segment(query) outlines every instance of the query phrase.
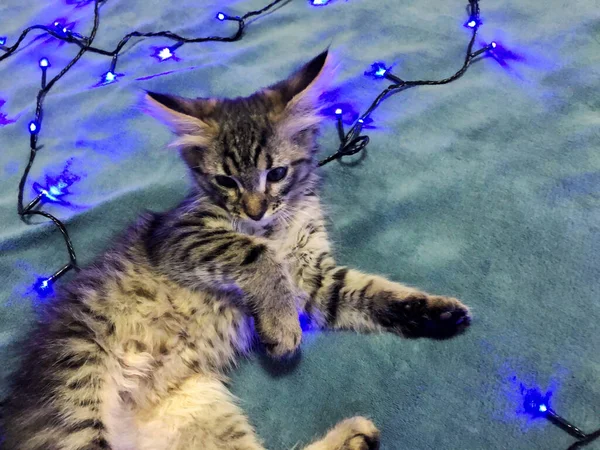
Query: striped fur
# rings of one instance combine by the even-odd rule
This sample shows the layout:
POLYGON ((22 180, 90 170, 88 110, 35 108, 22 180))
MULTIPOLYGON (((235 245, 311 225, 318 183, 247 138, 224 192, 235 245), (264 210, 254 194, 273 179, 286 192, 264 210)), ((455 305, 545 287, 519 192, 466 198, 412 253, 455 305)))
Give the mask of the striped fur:
MULTIPOLYGON (((62 289, 24 347, 24 359, 3 412, 4 450, 165 450, 218 449, 259 450, 263 448, 247 420, 224 387, 224 374, 234 365, 236 357, 249 351, 258 340, 273 357, 293 354, 302 339, 297 312, 305 311, 315 327, 447 336, 455 333, 469 323, 468 309, 457 300, 429 295, 379 277, 336 265, 330 249, 317 191, 318 181, 315 158, 316 109, 314 91, 326 77, 326 54, 320 55, 287 80, 242 100, 190 100, 150 93, 148 111, 173 127, 195 182, 192 194, 176 208, 163 214, 146 214, 126 232, 117 245, 62 289), (268 173, 276 167, 286 167, 280 180, 268 173)), ((307 450, 333 450, 376 449, 379 432, 369 420, 358 417, 342 422, 307 450)))

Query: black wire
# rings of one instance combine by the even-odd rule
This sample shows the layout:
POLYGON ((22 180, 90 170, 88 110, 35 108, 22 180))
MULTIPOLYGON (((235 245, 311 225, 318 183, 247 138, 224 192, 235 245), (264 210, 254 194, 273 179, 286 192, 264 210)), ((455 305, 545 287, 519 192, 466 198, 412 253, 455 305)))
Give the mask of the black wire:
MULTIPOLYGON (((79 60, 86 53, 86 48, 82 48, 72 60, 53 78, 38 92, 35 117, 35 122, 38 129, 35 134, 31 134, 30 145, 30 158, 19 183, 18 200, 18 214, 22 217, 32 215, 40 215, 51 220, 60 231, 65 241, 72 268, 78 269, 76 256, 71 239, 64 224, 54 216, 46 212, 28 209, 23 208, 23 201, 25 184, 34 161, 37 154, 37 134, 41 128, 43 117, 43 102, 46 95, 56 82, 62 78, 79 60)), ((99 24, 99 0, 96 0, 94 6, 94 24, 88 41, 91 45, 96 35, 99 24)), ((14 47, 13 52, 18 46, 18 42, 14 47)))
POLYGON ((472 50, 474 45, 480 23, 479 18, 480 11, 479 4, 479 0, 469 0, 470 20, 476 20, 476 25, 472 29, 472 34, 468 45, 464 62, 461 68, 452 75, 441 80, 425 80, 403 81, 390 85, 381 92, 371 104, 368 108, 365 113, 359 116, 359 120, 353 125, 343 139, 340 139, 340 145, 337 151, 319 162, 318 166, 322 166, 342 157, 353 155, 365 149, 369 142, 368 136, 360 136, 360 130, 362 127, 361 119, 363 121, 385 100, 389 97, 412 87, 419 86, 425 86, 442 85, 450 83, 461 77, 468 69, 473 60, 479 54, 474 54, 472 50))
POLYGON ((211 41, 218 42, 232 42, 240 40, 243 35, 245 27, 245 20, 250 17, 262 14, 278 4, 288 0, 275 0, 260 10, 254 11, 250 11, 240 18, 227 16, 226 20, 236 21, 238 25, 237 31, 231 36, 214 36, 194 38, 187 38, 169 31, 151 32, 144 33, 137 31, 132 32, 123 37, 112 51, 90 46, 90 42, 86 42, 87 38, 76 39, 72 33, 61 34, 51 27, 39 25, 33 26, 25 30, 15 44, 9 48, 5 55, 0 56, 0 61, 7 57, 17 49, 22 41, 29 32, 36 29, 40 29, 49 33, 54 37, 70 43, 74 43, 90 52, 112 57, 118 56, 123 48, 129 41, 133 37, 161 37, 185 43, 198 43, 211 41))
POLYGON ((56 279, 71 269, 78 270, 76 254, 65 224, 51 214, 44 211, 32 209, 40 204, 41 194, 26 206, 23 205, 25 185, 39 149, 37 143, 43 120, 43 103, 47 94, 52 88, 80 59, 87 52, 96 53, 112 57, 111 70, 116 66, 117 59, 121 51, 132 37, 162 37, 184 43, 198 43, 210 41, 231 42, 241 39, 245 28, 245 22, 247 18, 260 15, 286 0, 275 0, 259 10, 247 12, 243 17, 225 16, 225 20, 234 21, 238 24, 236 32, 232 35, 223 37, 216 36, 189 38, 167 31, 143 33, 136 31, 129 33, 120 40, 116 48, 111 51, 100 49, 92 46, 99 27, 99 6, 107 0, 94 0, 94 24, 89 37, 85 37, 67 30, 59 32, 57 28, 40 25, 34 25, 23 30, 16 42, 12 46, 3 48, 4 53, 0 55, 0 62, 6 59, 15 53, 29 33, 36 30, 41 30, 62 41, 78 45, 81 49, 74 58, 53 78, 38 91, 34 123, 35 122, 37 129, 30 134, 30 152, 28 161, 19 183, 17 211, 23 219, 28 216, 39 215, 51 220, 61 233, 64 239, 70 259, 70 263, 64 266, 49 278, 56 279))
POLYGON ((567 450, 576 450, 589 444, 600 437, 600 429, 592 433, 586 435, 586 437, 576 442, 570 446, 567 450))

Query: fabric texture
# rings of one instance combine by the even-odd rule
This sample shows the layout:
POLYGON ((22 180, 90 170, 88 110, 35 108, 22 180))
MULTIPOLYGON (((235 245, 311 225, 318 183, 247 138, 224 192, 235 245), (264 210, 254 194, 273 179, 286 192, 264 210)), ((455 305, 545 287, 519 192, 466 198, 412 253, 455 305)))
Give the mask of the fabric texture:
MULTIPOLYGON (((459 80, 446 86, 414 88, 388 100, 374 113, 366 131, 372 140, 363 159, 355 164, 334 163, 323 167, 323 197, 331 216, 330 230, 339 262, 437 293, 456 296, 473 308, 474 321, 467 333, 451 340, 404 340, 391 335, 307 332, 300 357, 293 364, 279 365, 257 354, 233 371, 231 386, 268 448, 288 448, 308 441, 345 417, 361 414, 371 417, 382 430, 382 449, 464 449, 565 450, 574 439, 544 420, 531 420, 523 413, 520 385, 553 391, 552 408, 588 432, 600 427, 600 162, 600 3, 596 0, 559 1, 481 1, 483 23, 477 46, 495 39, 505 48, 499 58, 483 57, 459 80)), ((82 178, 70 188, 69 206, 50 205, 45 208, 67 222, 81 265, 91 262, 143 209, 166 210, 184 197, 188 184, 184 166, 173 149, 166 149, 170 132, 141 113, 135 104, 142 89, 192 96, 240 96, 277 81, 330 45, 340 64, 337 76, 325 97, 332 107, 343 106, 346 123, 368 106, 385 84, 362 76, 374 60, 394 63, 394 72, 403 79, 442 78, 460 68, 469 36, 464 0, 442 2, 342 0, 317 8, 302 0, 295 0, 249 24, 241 42, 190 44, 175 50, 179 59, 160 63, 150 57, 153 46, 170 45, 168 40, 152 39, 128 45, 117 65, 118 83, 93 88, 110 66, 110 58, 88 53, 48 94, 38 154, 26 191, 26 199, 33 199, 32 183, 61 173, 70 159, 69 170, 82 178)), ((50 59, 49 77, 55 75, 76 52, 76 47, 33 35, 19 53, 0 63, 0 353, 1 393, 14 366, 12 343, 26 333, 41 301, 30 288, 37 277, 51 274, 69 260, 60 235, 51 225, 25 225, 16 214, 17 185, 28 156, 27 123, 32 119, 41 75, 36 61, 44 55, 50 59)), ((229 33, 236 25, 213 19, 219 10, 238 15, 267 4, 260 0, 226 1, 107 0, 101 9, 101 23, 95 45, 112 49, 126 32, 168 29, 189 36, 229 33)), ((83 1, 24 2, 4 0, 0 4, 0 34, 9 36, 9 46, 25 26, 62 20, 84 35, 91 27, 93 4, 83 1)), ((324 121, 321 143, 323 156, 337 149, 334 118, 324 121)))

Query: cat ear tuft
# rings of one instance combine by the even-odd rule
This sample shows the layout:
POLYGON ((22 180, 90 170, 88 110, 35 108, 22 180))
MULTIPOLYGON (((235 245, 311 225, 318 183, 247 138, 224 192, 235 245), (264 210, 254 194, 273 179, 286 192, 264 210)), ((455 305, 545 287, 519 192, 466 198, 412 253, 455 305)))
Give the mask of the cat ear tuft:
POLYGON ((266 89, 264 93, 274 106, 271 116, 272 120, 279 125, 280 131, 289 136, 292 136, 304 130, 316 127, 323 118, 318 114, 319 108, 319 98, 324 92, 334 77, 335 69, 332 57, 328 49, 326 50, 303 66, 288 78, 266 89))
POLYGON ((218 131, 216 123, 207 116, 216 104, 216 100, 208 99, 189 99, 177 96, 145 91, 141 104, 141 109, 146 113, 169 127, 178 137, 170 146, 206 146, 218 131))

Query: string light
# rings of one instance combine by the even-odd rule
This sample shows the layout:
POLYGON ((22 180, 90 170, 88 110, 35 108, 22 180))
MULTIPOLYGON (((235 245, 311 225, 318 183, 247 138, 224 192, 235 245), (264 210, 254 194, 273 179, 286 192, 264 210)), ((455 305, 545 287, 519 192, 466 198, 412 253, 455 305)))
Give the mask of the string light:
POLYGON ((55 281, 61 277, 66 273, 73 268, 72 264, 70 263, 63 267, 51 276, 46 278, 42 277, 38 278, 34 284, 33 288, 37 293, 40 297, 45 298, 51 296, 54 292, 53 285, 55 281))
POLYGON ((28 127, 30 134, 35 135, 37 135, 39 132, 39 124, 36 120, 29 122, 28 127))
POLYGON ((168 47, 161 50, 158 55, 161 60, 163 61, 172 57, 173 55, 170 48, 168 47))
POLYGON ((99 84, 102 85, 110 84, 114 82, 119 81, 117 79, 120 74, 116 74, 111 70, 108 71, 102 75, 101 80, 99 84))
POLYGON ((466 22, 464 26, 471 29, 479 27, 481 24, 482 23, 478 20, 474 19, 470 19, 470 20, 466 22))
MULTIPOLYGON (((34 201, 40 200, 67 205, 69 204, 64 199, 64 197, 70 194, 69 188, 74 182, 79 180, 79 177, 75 176, 66 177, 60 176, 56 180, 46 176, 46 187, 37 182, 32 185, 33 190, 39 195, 34 201)), ((28 206, 29 208, 36 205, 28 206)))
POLYGON ((53 280, 50 278, 38 278, 34 284, 33 288, 37 293, 40 297, 44 298, 49 296, 53 294, 53 280))
POLYGON ((590 434, 585 433, 575 426, 559 415, 551 408, 550 403, 552 392, 549 391, 544 394, 536 388, 528 389, 521 384, 521 392, 523 396, 523 407, 526 413, 535 418, 543 417, 572 436, 579 440, 571 446, 569 450, 583 447, 600 437, 600 429, 590 434))
POLYGON ((160 62, 167 61, 165 60, 171 59, 178 60, 175 54, 175 50, 180 47, 185 43, 179 42, 169 47, 156 47, 152 56, 160 62))
POLYGON ((328 4, 331 0, 311 0, 311 4, 314 6, 323 6, 328 4))
POLYGON ((367 109, 365 113, 361 114, 348 132, 343 132, 343 125, 338 115, 336 124, 340 144, 337 151, 319 162, 319 166, 325 165, 335 160, 358 153, 365 149, 369 142, 369 137, 361 134, 363 126, 373 111, 386 99, 411 87, 418 86, 431 86, 448 84, 460 78, 468 69, 473 61, 480 55, 497 47, 495 41, 474 52, 473 48, 478 30, 481 24, 479 0, 469 0, 469 18, 465 25, 471 30, 471 38, 468 44, 465 59, 461 68, 448 78, 437 80, 422 80, 406 81, 393 74, 390 67, 381 61, 373 63, 369 69, 363 74, 376 80, 386 79, 393 83, 379 93, 379 94, 367 109))
POLYGON ((42 69, 42 79, 41 83, 42 89, 46 87, 47 81, 47 70, 50 65, 49 60, 44 57, 40 59, 38 63, 40 68, 42 69))
POLYGON ((364 72, 364 75, 369 76, 375 79, 379 79, 384 78, 386 74, 389 69, 384 62, 377 62, 373 63, 370 70, 364 72))
POLYGON ((0 62, 14 54, 31 31, 36 30, 43 30, 55 38, 80 47, 79 52, 56 76, 46 83, 46 73, 51 64, 46 56, 37 62, 42 71, 42 87, 38 94, 35 119, 27 124, 30 135, 30 156, 19 184, 18 197, 18 213, 23 218, 34 215, 45 217, 53 222, 62 235, 69 255, 69 262, 51 276, 37 279, 32 288, 42 297, 53 294, 52 284, 60 277, 72 269, 78 270, 76 255, 66 227, 59 219, 47 212, 36 208, 41 203, 49 202, 69 205, 63 198, 69 194, 68 188, 77 177, 60 177, 55 180, 47 177, 46 187, 38 183, 33 183, 33 189, 38 195, 26 205, 24 205, 24 192, 29 173, 39 150, 37 143, 42 121, 44 99, 53 86, 74 66, 85 53, 95 53, 112 57, 110 69, 102 75, 99 85, 115 83, 122 74, 116 72, 118 57, 126 44, 134 37, 160 37, 177 41, 173 46, 160 48, 157 56, 162 60, 175 59, 174 50, 185 43, 198 43, 211 41, 230 42, 241 40, 248 18, 261 15, 285 0, 274 0, 261 9, 251 11, 240 17, 229 16, 223 13, 217 15, 218 20, 231 20, 238 23, 237 31, 229 36, 217 36, 186 38, 169 31, 152 32, 148 33, 132 32, 123 37, 115 49, 111 51, 91 46, 98 30, 100 20, 99 9, 104 0, 94 0, 94 23, 89 36, 83 36, 70 30, 58 21, 54 22, 52 26, 36 25, 29 27, 23 31, 12 47, 5 47, 7 37, 0 38, 0 49, 6 53, 0 54, 0 62))

